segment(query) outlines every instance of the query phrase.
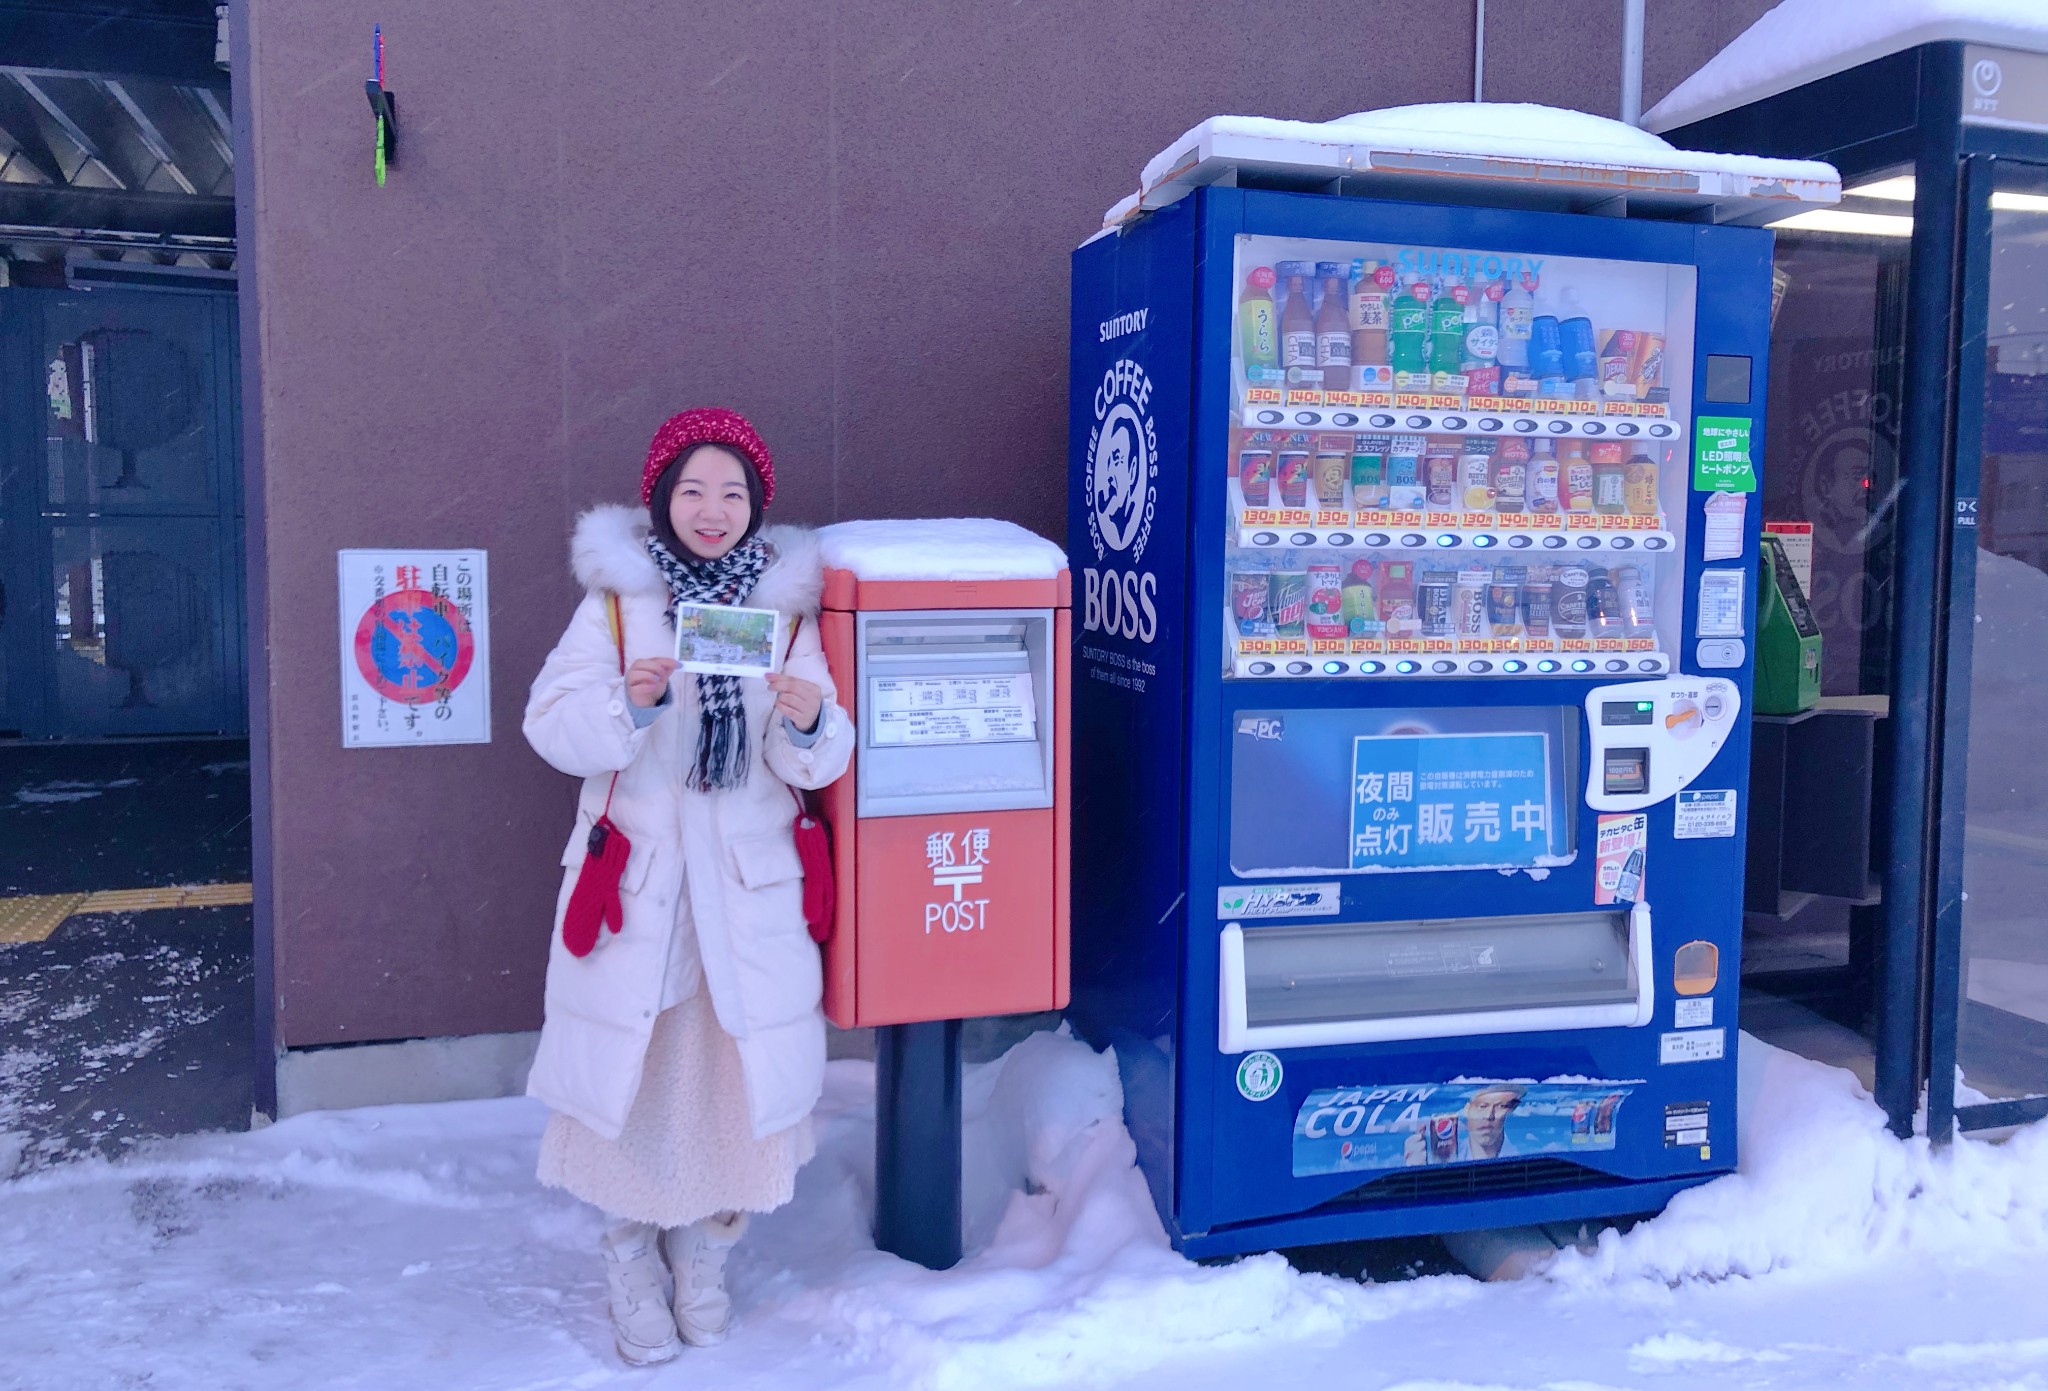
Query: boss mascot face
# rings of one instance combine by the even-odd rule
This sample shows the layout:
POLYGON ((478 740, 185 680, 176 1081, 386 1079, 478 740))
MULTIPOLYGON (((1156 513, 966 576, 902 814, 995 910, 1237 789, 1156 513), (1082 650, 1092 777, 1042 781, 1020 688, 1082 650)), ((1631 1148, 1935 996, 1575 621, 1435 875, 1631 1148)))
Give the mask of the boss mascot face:
POLYGON ((1105 545, 1120 551, 1128 548, 1141 516, 1144 494, 1141 481, 1143 447, 1134 417, 1117 411, 1105 424, 1095 459, 1094 507, 1105 545))

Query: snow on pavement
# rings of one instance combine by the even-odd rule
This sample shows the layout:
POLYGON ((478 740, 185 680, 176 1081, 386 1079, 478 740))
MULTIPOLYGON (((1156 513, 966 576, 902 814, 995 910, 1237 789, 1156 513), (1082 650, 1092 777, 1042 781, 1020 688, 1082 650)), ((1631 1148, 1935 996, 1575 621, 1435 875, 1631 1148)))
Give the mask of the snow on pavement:
POLYGON ((1278 1255, 1200 1266, 1171 1253, 1132 1160, 1113 1061, 1060 1034, 1038 1034, 967 1078, 969 1258, 953 1272, 927 1272, 875 1251, 871 1241, 872 1066, 834 1062, 820 1110, 821 1148, 791 1206, 758 1222, 731 1268, 740 1323, 731 1341, 647 1373, 623 1369, 610 1350, 593 1210, 531 1178, 543 1110, 523 1099, 305 1115, 256 1133, 168 1141, 119 1164, 85 1161, 0 1185, 0 1386, 214 1388, 781 1388, 1117 1386, 1182 1390, 1302 1384, 1426 1391, 1594 1391, 1594 1387, 2048 1387, 2048 1126, 1995 1146, 1964 1140, 1946 1154, 1894 1139, 1849 1075, 1744 1040, 1746 1140, 1741 1173, 1679 1196, 1666 1214, 1521 1282, 1488 1285, 1448 1275, 1375 1286, 1296 1272, 1278 1255))

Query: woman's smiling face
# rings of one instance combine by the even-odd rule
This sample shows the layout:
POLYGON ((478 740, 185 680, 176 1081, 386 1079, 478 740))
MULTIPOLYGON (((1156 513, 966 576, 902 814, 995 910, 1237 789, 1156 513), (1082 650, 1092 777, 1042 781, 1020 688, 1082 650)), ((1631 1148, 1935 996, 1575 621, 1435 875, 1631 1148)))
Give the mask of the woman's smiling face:
POLYGON ((732 550, 746 533, 753 516, 745 464, 730 451, 717 445, 699 445, 681 462, 669 505, 669 519, 675 535, 697 560, 716 560, 732 550))

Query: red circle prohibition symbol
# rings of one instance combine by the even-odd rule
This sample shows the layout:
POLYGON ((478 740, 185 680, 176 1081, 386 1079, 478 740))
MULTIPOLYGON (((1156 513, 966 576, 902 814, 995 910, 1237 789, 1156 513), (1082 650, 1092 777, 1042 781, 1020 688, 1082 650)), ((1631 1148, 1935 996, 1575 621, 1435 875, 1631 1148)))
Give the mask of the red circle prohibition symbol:
POLYGON ((354 651, 358 670, 368 684, 383 697, 410 706, 445 700, 464 681, 474 658, 474 635, 466 618, 446 597, 416 588, 391 592, 366 609, 355 632, 354 651))

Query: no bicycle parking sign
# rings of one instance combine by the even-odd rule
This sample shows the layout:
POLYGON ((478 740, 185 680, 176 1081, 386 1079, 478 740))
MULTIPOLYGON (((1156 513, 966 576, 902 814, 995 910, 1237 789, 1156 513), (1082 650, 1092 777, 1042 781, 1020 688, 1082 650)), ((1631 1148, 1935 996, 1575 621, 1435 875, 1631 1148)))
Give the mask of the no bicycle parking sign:
POLYGON ((343 550, 339 557, 343 746, 362 747, 489 742, 487 561, 483 551, 391 551, 343 550))

